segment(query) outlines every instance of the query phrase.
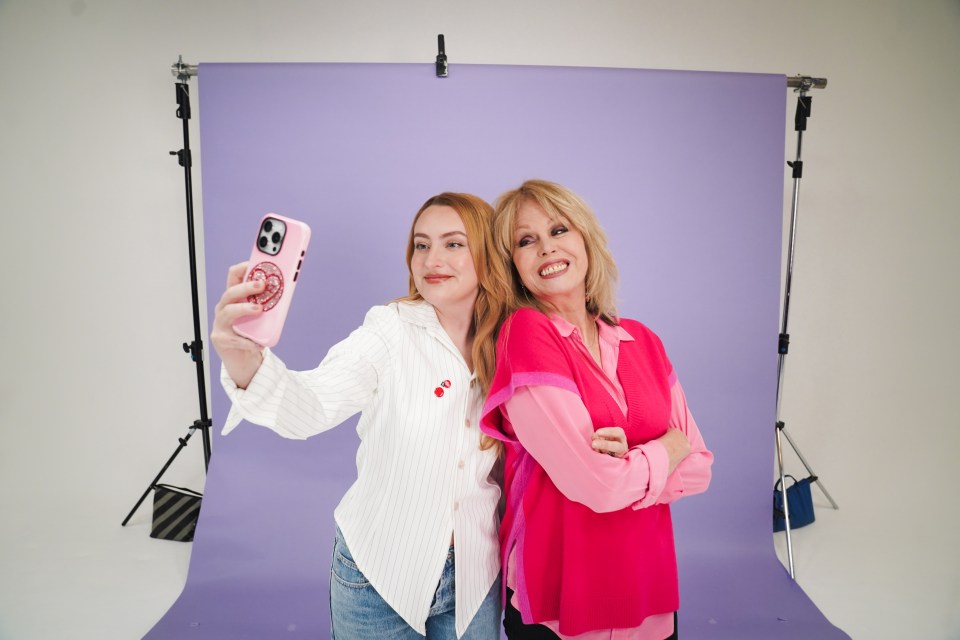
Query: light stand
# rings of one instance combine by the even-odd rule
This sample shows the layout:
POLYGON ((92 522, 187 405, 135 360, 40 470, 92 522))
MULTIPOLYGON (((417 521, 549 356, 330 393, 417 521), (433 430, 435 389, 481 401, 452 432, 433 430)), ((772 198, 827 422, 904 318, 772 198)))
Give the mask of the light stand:
POLYGON ((191 425, 185 437, 179 439, 179 445, 150 484, 121 524, 125 526, 150 493, 155 488, 160 479, 197 430, 202 434, 205 471, 208 471, 211 454, 210 420, 208 415, 203 357, 195 248, 192 183, 192 159, 189 141, 190 102, 189 95, 189 77, 196 74, 196 67, 192 65, 185 65, 181 58, 174 64, 172 70, 177 79, 175 84, 178 109, 175 115, 182 120, 183 149, 169 153, 178 157, 179 163, 184 169, 189 254, 194 334, 194 340, 190 343, 182 343, 183 350, 190 355, 195 364, 200 412, 200 418, 191 425))
POLYGON ((811 109, 812 98, 806 94, 812 88, 825 88, 826 79, 795 77, 788 80, 788 86, 793 87, 799 94, 795 119, 795 129, 797 133, 797 149, 795 161, 786 163, 792 168, 793 186, 787 268, 782 316, 782 323, 778 346, 778 374, 776 412, 776 449, 784 514, 789 570, 791 578, 796 579, 792 545, 789 507, 783 460, 782 436, 787 440, 805 467, 810 475, 835 509, 839 508, 786 430, 785 424, 780 418, 785 359, 789 347, 788 320, 795 246, 800 182, 802 175, 803 163, 801 159, 802 138, 811 109))

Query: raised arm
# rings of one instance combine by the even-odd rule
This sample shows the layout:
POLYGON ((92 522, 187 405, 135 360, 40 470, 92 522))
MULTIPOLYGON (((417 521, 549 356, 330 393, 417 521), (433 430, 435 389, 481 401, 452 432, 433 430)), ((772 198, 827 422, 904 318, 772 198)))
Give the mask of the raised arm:
POLYGON ((329 429, 365 408, 375 394, 384 371, 388 366, 388 344, 397 328, 396 313, 385 307, 375 307, 368 313, 363 325, 333 347, 315 369, 307 371, 292 371, 272 352, 237 334, 232 325, 239 318, 260 313, 260 305, 246 302, 246 297, 263 287, 260 283, 243 281, 246 263, 232 266, 228 274, 227 289, 217 304, 211 336, 211 341, 222 360, 221 383, 231 401, 231 409, 225 422, 223 433, 229 433, 243 420, 267 427, 284 437, 302 439, 329 429))

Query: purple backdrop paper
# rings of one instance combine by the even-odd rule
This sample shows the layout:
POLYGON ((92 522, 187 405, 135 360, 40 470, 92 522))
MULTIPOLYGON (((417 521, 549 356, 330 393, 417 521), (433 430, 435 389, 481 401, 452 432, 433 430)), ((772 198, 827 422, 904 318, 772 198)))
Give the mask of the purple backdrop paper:
MULTIPOLYGON (((709 493, 679 502, 674 509, 681 575, 681 634, 686 638, 847 638, 825 619, 775 559, 771 535, 771 467, 774 433, 786 87, 785 76, 616 69, 454 65, 449 78, 436 79, 432 65, 334 64, 202 64, 199 76, 205 247, 209 317, 222 290, 227 266, 245 259, 260 215, 275 212, 309 221, 314 233, 284 337, 276 351, 293 369, 314 367, 330 346, 360 324, 367 308, 406 293, 404 248, 411 217, 428 196, 447 189, 473 192, 490 200, 531 176, 569 185, 594 207, 606 228, 621 272, 620 313, 644 321, 662 336, 708 444, 717 456, 709 493)), ((261 428, 244 425, 228 438, 217 435, 187 582, 181 597, 147 637, 259 638, 290 634, 329 637, 328 584, 333 535, 332 510, 355 476, 355 418, 307 442, 286 441, 261 428)), ((219 361, 211 349, 212 414, 218 432, 229 404, 218 383, 219 361)))

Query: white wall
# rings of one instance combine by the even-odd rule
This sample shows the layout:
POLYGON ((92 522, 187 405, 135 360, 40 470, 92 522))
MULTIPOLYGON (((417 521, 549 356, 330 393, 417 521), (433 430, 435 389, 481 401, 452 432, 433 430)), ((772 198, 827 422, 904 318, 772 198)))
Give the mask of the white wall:
MULTIPOLYGON (((0 319, 7 363, 0 374, 0 574, 29 580, 22 590, 5 577, 0 588, 0 621, 48 618, 67 611, 84 587, 72 574, 85 555, 80 529, 115 528, 198 415, 194 367, 179 345, 193 339, 182 171, 167 153, 182 146, 170 66, 181 53, 186 61, 433 62, 437 33, 444 33, 453 74, 460 63, 633 67, 805 74, 829 78, 828 89, 816 92, 803 151, 804 162, 783 413, 789 431, 842 507, 796 537, 800 582, 829 617, 856 638, 960 637, 960 561, 952 543, 960 521, 951 468, 960 446, 960 426, 952 405, 960 385, 957 336, 960 210, 954 198, 960 174, 960 1, 951 0, 592 2, 534 0, 526 2, 226 1, 0 0, 0 198, 7 285, 0 319), (10 570, 46 558, 63 566, 48 579, 71 586, 56 590, 10 570)), ((164 479, 200 487, 203 469, 198 435, 164 479)), ((133 592, 158 578, 133 562, 120 577, 133 592)), ((196 205, 201 215, 198 127, 194 118, 196 205)), ((786 120, 788 157, 794 153, 792 93, 786 120)), ((179 550, 172 579, 181 583, 187 557, 179 550)), ((133 521, 145 537, 149 505, 133 521)), ((195 111, 202 106, 202 90, 193 82, 195 111)))

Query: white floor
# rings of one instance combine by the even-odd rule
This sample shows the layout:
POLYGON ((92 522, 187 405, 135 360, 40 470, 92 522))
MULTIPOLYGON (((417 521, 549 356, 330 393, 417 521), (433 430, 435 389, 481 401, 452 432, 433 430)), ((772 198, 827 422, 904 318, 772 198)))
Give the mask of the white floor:
MULTIPOLYGON (((3 640, 66 639, 128 640, 142 637, 176 599, 186 579, 191 545, 149 538, 150 503, 144 503, 126 528, 119 525, 135 501, 122 502, 119 496, 108 501, 78 480, 74 486, 49 494, 46 501, 23 502, 18 510, 6 511, 0 531, 0 636, 3 640)), ((894 561, 889 551, 889 540, 906 535, 911 525, 892 518, 884 532, 873 531, 869 520, 858 518, 856 506, 841 505, 841 511, 832 511, 819 496, 816 524, 794 532, 796 571, 801 585, 830 619, 857 640, 922 638, 946 640, 960 638, 960 618, 956 593, 944 592, 942 585, 951 583, 949 576, 939 579, 940 587, 920 581, 904 589, 913 574, 909 557, 894 561), (906 603, 902 594, 913 594, 906 603)), ((139 487, 126 486, 126 491, 139 495, 139 487)), ((780 533, 778 548, 785 547, 780 533)))

